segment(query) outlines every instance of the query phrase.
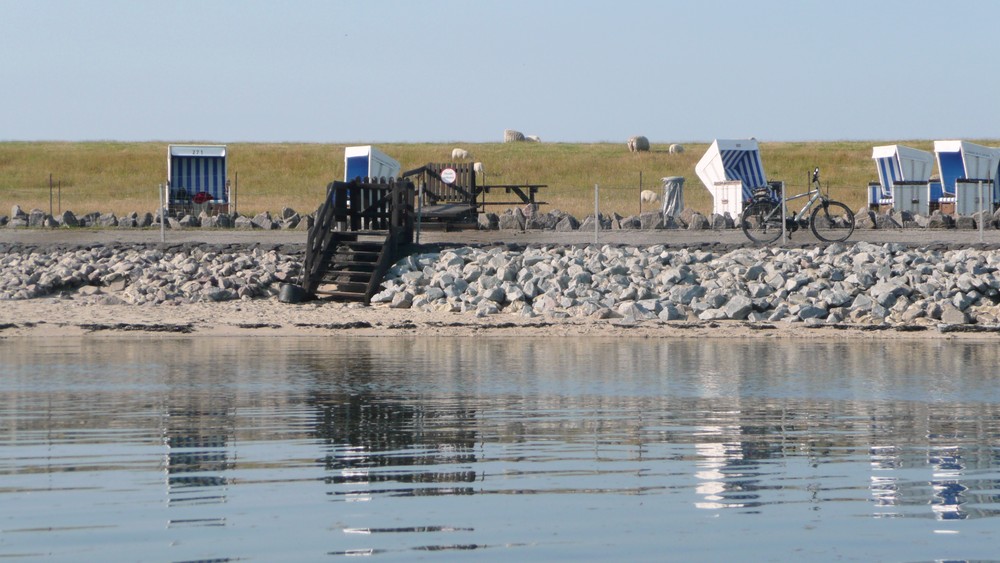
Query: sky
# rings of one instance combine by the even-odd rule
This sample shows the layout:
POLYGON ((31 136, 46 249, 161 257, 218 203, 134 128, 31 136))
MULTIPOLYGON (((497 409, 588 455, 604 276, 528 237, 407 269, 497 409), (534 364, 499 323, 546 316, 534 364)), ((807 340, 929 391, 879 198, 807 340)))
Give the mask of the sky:
POLYGON ((284 1, 142 0, 0 0, 0 140, 226 142, 501 142, 505 128, 540 137, 543 142, 623 142, 632 135, 644 135, 654 143, 709 142, 715 138, 756 138, 763 141, 994 139, 1000 137, 1000 0, 913 0, 598 1, 586 0, 288 0, 284 1))

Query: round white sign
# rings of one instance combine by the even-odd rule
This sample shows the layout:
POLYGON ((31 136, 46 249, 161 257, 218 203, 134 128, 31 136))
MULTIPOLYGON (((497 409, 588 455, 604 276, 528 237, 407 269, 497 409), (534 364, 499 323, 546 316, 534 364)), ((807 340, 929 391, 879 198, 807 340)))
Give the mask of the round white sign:
POLYGON ((457 178, 457 174, 455 170, 451 168, 446 168, 441 171, 440 175, 443 182, 447 184, 451 184, 455 182, 457 178))

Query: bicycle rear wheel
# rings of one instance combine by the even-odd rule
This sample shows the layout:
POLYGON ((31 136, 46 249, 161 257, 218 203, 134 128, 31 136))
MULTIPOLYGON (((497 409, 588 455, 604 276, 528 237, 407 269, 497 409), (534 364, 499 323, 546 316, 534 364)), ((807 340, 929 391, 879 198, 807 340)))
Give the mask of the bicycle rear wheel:
POLYGON ((855 218, 853 213, 845 204, 830 200, 823 200, 812 213, 810 223, 811 230, 818 239, 828 242, 841 242, 847 240, 855 230, 855 218))
POLYGON ((776 203, 770 200, 763 199, 754 201, 746 208, 740 217, 740 225, 745 235, 752 241, 762 244, 772 243, 781 236, 782 230, 780 209, 776 203))

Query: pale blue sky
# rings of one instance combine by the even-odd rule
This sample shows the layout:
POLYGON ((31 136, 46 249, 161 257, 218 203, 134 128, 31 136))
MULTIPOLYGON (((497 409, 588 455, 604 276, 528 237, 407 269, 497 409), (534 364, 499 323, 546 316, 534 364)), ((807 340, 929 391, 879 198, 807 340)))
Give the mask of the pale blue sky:
POLYGON ((498 142, 507 127, 554 142, 620 141, 639 133, 658 143, 753 137, 767 141, 856 139, 881 140, 1000 137, 1000 2, 989 0, 665 1, 425 0, 375 1, 222 1, 0 0, 0 140, 131 140, 239 142, 498 142))

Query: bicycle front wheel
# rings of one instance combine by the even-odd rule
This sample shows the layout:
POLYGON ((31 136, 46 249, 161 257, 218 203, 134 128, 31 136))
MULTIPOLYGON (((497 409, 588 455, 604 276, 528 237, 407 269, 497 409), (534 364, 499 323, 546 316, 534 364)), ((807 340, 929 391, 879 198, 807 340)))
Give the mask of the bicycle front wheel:
POLYGON ((845 204, 830 200, 825 200, 812 212, 810 223, 811 230, 818 239, 828 242, 841 242, 847 240, 855 230, 855 218, 853 213, 845 204))
POLYGON ((780 209, 775 202, 768 200, 758 200, 753 202, 745 209, 740 218, 740 225, 745 235, 752 241, 762 244, 772 243, 781 236, 782 230, 780 209))

